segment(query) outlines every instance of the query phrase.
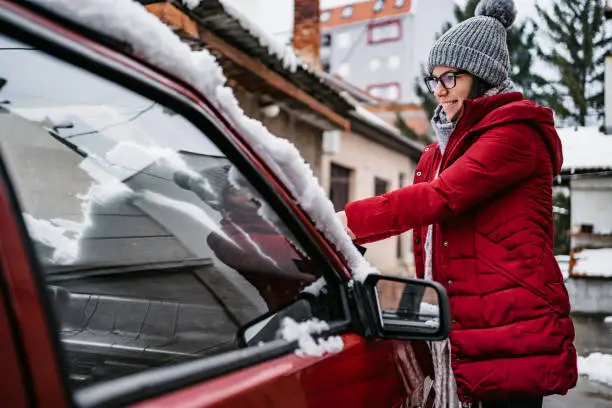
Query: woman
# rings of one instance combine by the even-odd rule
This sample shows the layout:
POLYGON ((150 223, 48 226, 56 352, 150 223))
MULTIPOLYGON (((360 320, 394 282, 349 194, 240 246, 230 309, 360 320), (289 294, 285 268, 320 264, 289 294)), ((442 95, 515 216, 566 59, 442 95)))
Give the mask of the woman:
POLYGON ((351 203, 338 215, 352 237, 359 244, 375 241, 413 229, 417 273, 420 278, 433 279, 446 286, 451 302, 452 328, 449 354, 440 343, 431 349, 435 359, 437 392, 443 396, 439 406, 450 406, 455 391, 465 406, 541 408, 544 395, 564 394, 575 385, 577 378, 576 353, 573 343, 574 333, 568 296, 553 251, 552 181, 562 165, 561 143, 555 130, 552 112, 524 99, 508 78, 509 57, 505 33, 517 15, 513 0, 484 0, 478 6, 476 16, 455 26, 439 39, 430 52, 426 82, 439 103, 432 121, 439 143, 426 147, 416 169, 414 184, 384 195, 351 203), (442 375, 450 363, 448 379, 442 375))

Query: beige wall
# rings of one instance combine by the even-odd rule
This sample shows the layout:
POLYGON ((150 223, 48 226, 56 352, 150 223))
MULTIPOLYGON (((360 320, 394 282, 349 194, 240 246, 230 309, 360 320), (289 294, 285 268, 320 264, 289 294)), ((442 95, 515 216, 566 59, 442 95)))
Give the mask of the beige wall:
POLYGON ((286 139, 294 143, 307 163, 309 163, 314 172, 315 176, 319 177, 321 171, 322 143, 322 137, 323 131, 312 125, 303 121, 284 110, 281 110, 277 117, 271 118, 267 117, 262 113, 261 108, 255 97, 239 90, 234 90, 240 105, 247 115, 253 118, 261 121, 272 134, 286 139))
MULTIPOLYGON (((367 139, 362 136, 344 132, 341 137, 339 153, 334 155, 327 154, 323 156, 321 176, 320 180, 325 190, 329 194, 330 178, 330 167, 332 163, 337 164, 352 170, 349 198, 351 201, 372 196, 374 195, 374 181, 376 177, 389 181, 389 191, 399 188, 399 173, 405 173, 405 184, 411 184, 416 163, 409 157, 367 139)), ((411 233, 407 232, 401 236, 403 259, 397 259, 397 237, 366 245, 368 249, 365 257, 385 274, 407 274, 412 270, 411 266, 413 263, 411 233)))

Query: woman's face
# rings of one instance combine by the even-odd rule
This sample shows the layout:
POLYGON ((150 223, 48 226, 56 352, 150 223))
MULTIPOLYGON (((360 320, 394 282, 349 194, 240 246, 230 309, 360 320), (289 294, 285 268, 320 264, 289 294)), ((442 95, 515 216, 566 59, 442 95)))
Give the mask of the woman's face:
POLYGON ((442 106, 448 120, 451 121, 456 119, 462 108, 464 102, 469 96, 472 88, 473 78, 470 74, 448 66, 437 66, 433 71, 433 76, 439 79, 434 92, 434 96, 442 106), (454 81, 454 87, 452 85, 454 81))

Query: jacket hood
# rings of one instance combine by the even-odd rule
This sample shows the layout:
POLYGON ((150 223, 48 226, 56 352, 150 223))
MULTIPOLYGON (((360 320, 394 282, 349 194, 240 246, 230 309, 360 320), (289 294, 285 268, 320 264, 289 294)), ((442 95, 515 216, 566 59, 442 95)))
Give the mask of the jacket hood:
POLYGON ((551 109, 539 106, 532 101, 524 100, 522 94, 518 92, 513 93, 501 94, 464 102, 464 119, 466 127, 475 132, 516 122, 527 123, 538 133, 545 143, 551 156, 551 160, 554 175, 559 175, 563 163, 562 144, 554 125, 554 117, 551 109))

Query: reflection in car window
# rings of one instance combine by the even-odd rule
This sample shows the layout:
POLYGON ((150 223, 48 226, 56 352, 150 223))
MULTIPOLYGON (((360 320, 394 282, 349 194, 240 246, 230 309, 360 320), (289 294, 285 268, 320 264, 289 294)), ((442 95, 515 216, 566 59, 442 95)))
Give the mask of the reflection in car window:
POLYGON ((273 211, 218 148, 194 126, 169 109, 121 87, 5 37, 0 38, 0 150, 16 188, 29 234, 38 254, 61 327, 60 333, 74 387, 114 378, 152 367, 236 349, 236 332, 247 323, 267 312, 290 303, 302 289, 320 277, 305 253, 273 211))

